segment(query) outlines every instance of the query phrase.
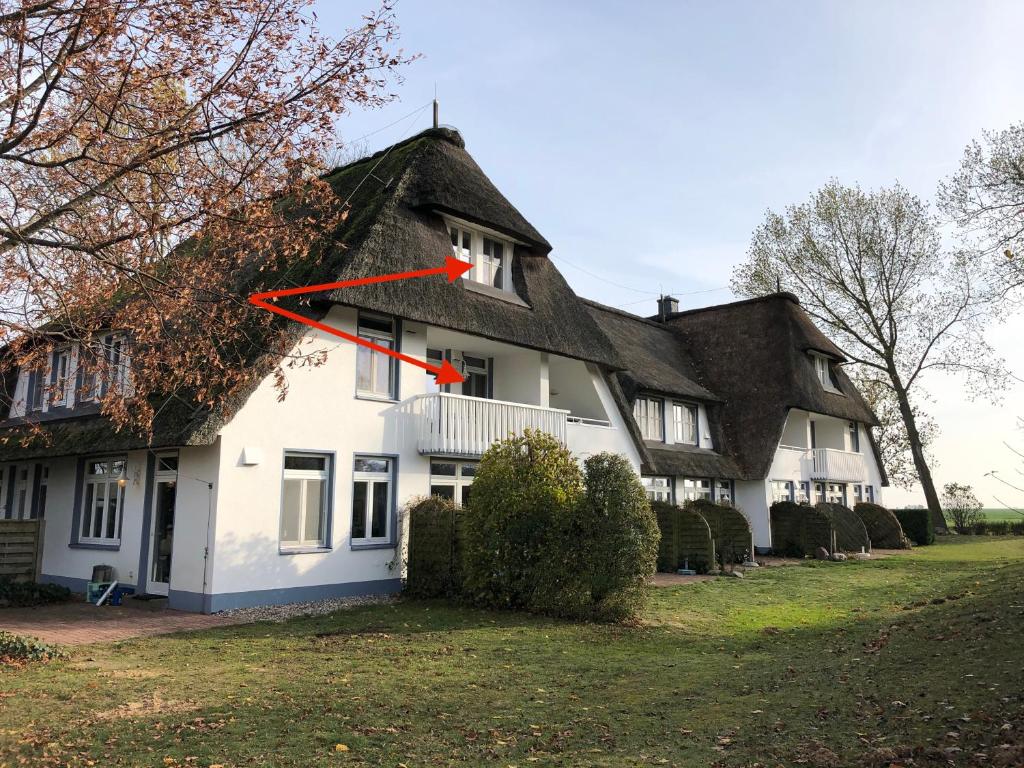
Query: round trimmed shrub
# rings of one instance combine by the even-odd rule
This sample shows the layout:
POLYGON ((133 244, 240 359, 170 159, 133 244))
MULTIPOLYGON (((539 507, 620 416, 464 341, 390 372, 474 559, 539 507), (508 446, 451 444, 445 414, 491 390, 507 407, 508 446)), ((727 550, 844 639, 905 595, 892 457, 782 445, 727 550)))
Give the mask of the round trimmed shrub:
POLYGON ((772 539, 772 549, 777 554, 790 557, 803 557, 814 554, 819 547, 826 549, 831 555, 835 549, 835 536, 831 518, 823 511, 806 504, 799 504, 788 501, 780 501, 772 504, 770 511, 770 520, 772 539))
MULTIPOLYGON (((582 473, 571 453, 548 434, 528 428, 522 436, 514 436, 493 444, 483 455, 476 474, 464 526, 465 533, 463 593, 467 598, 478 605, 500 608, 523 608, 533 605, 538 569, 551 548, 561 546, 556 534, 568 528, 567 520, 580 500, 583 490, 582 473)), ((566 572, 578 567, 580 563, 571 561, 563 565, 566 572)))
POLYGON ((661 536, 658 554, 657 571, 662 572, 674 573, 681 568, 688 567, 700 573, 705 573, 711 569, 715 562, 715 549, 710 529, 706 520, 694 510, 676 506, 667 502, 659 501, 650 504, 656 516, 661 536))
POLYGON ((700 514, 707 522, 714 545, 715 556, 728 564, 742 563, 747 558, 754 554, 752 533, 749 522, 740 510, 730 505, 725 505, 702 499, 686 501, 684 507, 700 514))
POLYGON ((423 598, 448 597, 460 594, 462 590, 462 535, 460 530, 463 520, 462 510, 450 499, 434 496, 411 500, 406 508, 409 524, 409 537, 405 591, 409 596, 423 598))
POLYGON ((867 502, 859 502, 854 507, 854 511, 863 522, 872 546, 885 549, 905 549, 910 548, 910 541, 904 533, 899 521, 893 513, 883 506, 867 502))
POLYGON ((864 551, 871 552, 871 542, 864 524, 854 511, 843 505, 839 504, 822 502, 814 506, 827 515, 831 519, 835 537, 835 547, 837 551, 856 552, 864 551))

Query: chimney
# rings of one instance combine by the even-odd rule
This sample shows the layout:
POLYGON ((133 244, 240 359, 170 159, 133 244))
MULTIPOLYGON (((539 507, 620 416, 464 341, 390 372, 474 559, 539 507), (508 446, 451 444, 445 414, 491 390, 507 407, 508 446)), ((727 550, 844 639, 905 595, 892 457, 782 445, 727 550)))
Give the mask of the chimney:
POLYGON ((659 321, 664 322, 669 315, 679 311, 679 300, 669 295, 661 295, 658 300, 658 315, 659 321))

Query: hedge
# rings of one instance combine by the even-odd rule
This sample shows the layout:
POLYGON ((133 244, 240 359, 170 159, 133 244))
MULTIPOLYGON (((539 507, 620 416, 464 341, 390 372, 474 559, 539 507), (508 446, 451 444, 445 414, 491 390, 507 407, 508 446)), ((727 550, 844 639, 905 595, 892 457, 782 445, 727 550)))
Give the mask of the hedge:
POLYGON ((871 543, 865 525, 859 516, 852 510, 844 505, 831 503, 818 503, 816 507, 824 512, 830 517, 835 533, 836 551, 852 552, 871 551, 871 543))
POLYGON ((799 504, 787 501, 774 502, 770 509, 770 521, 773 550, 776 554, 793 557, 813 556, 819 547, 833 553, 836 547, 835 530, 831 517, 824 511, 806 504, 799 504))
POLYGON ((688 567, 700 573, 704 573, 711 569, 715 561, 715 553, 714 544, 709 526, 705 518, 694 510, 679 507, 666 502, 654 502, 651 506, 656 516, 661 535, 657 565, 658 571, 674 573, 681 568, 688 567))
POLYGON ((714 543, 716 559, 723 559, 727 563, 741 563, 752 557, 754 552, 752 532, 748 521, 741 511, 735 507, 719 504, 707 500, 699 499, 686 502, 685 507, 698 513, 706 520, 714 543))
POLYGON ((29 607, 69 601, 74 597, 68 588, 53 584, 39 584, 28 581, 15 581, 5 577, 0 577, 0 607, 29 607))
POLYGON ((929 545, 934 543, 935 534, 929 510, 926 508, 921 509, 895 509, 891 510, 898 520, 904 532, 915 545, 929 545))
POLYGON ((1024 535, 1024 520, 1016 521, 989 521, 983 520, 975 523, 972 527, 971 533, 975 535, 1024 535))
POLYGON ((454 596, 462 592, 462 512, 451 500, 435 496, 414 500, 407 508, 409 523, 409 536, 406 589, 409 595, 422 598, 454 596))
POLYGON ((905 549, 910 547, 910 542, 904 533, 899 521, 893 513, 883 506, 867 502, 859 502, 854 507, 854 512, 859 516, 867 530, 872 546, 887 549, 905 549))

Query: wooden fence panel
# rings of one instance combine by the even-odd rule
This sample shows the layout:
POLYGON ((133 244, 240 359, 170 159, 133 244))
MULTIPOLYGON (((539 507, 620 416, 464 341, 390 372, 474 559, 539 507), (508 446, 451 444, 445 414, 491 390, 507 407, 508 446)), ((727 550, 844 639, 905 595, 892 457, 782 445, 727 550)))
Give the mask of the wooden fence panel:
POLYGON ((43 520, 0 520, 0 578, 35 581, 39 575, 42 555, 43 520))

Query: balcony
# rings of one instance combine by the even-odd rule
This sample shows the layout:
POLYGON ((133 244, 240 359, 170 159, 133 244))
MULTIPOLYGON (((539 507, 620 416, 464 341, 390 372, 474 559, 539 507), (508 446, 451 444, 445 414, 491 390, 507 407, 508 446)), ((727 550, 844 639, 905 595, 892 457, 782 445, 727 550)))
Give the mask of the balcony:
POLYGON ((567 439, 567 419, 569 411, 525 404, 444 393, 431 393, 416 396, 414 403, 414 410, 418 418, 417 448, 420 454, 472 458, 479 458, 491 444, 512 435, 521 435, 528 427, 548 433, 564 445, 567 439))
POLYGON ((814 480, 828 480, 838 482, 863 482, 866 477, 866 468, 862 454, 834 449, 820 448, 807 451, 807 458, 810 470, 810 478, 814 480))

